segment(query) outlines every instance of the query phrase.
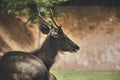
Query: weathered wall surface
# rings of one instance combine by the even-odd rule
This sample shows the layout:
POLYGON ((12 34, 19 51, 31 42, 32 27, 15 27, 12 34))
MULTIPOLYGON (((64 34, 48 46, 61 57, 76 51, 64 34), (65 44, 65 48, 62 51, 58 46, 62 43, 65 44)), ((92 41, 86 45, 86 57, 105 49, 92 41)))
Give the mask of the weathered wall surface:
MULTIPOLYGON (((120 70, 120 22, 119 9, 113 8, 93 7, 89 7, 61 7, 56 9, 60 12, 64 12, 65 14, 65 16, 60 18, 57 18, 58 23, 62 23, 64 31, 69 37, 79 45, 81 49, 76 53, 66 53, 62 54, 60 53, 57 58, 55 65, 54 64, 53 68, 57 68, 62 69, 60 68, 69 69, 78 69, 83 70, 81 69, 88 70, 92 69, 95 70, 120 70)), ((37 49, 38 37, 38 28, 32 25, 27 27, 24 25, 23 21, 19 21, 19 19, 15 17, 11 17, 7 19, 7 15, 5 18, 5 15, 1 14, 0 17, 0 43, 1 51, 6 52, 11 50, 15 50, 32 51, 36 49, 37 49)))
POLYGON ((13 50, 18 50, 27 51, 31 51, 35 49, 37 47, 34 47, 38 44, 34 43, 37 41, 38 35, 34 35, 37 34, 38 34, 38 30, 36 26, 34 25, 28 24, 27 26, 25 23, 25 19, 21 19, 20 17, 13 15, 8 15, 0 13, 0 52, 4 52, 2 53, 7 52, 13 50))
POLYGON ((55 65, 58 68, 64 68, 68 69, 68 68, 82 69, 86 69, 91 70, 89 69, 98 70, 120 70, 120 20, 118 15, 119 13, 119 9, 111 8, 92 7, 78 7, 80 8, 74 7, 65 7, 57 9, 59 10, 62 12, 63 12, 67 13, 65 18, 60 19, 60 22, 63 21, 63 25, 67 33, 68 34, 78 43, 81 48, 81 50, 76 54, 72 54, 60 55, 63 57, 59 57, 59 61, 58 59, 55 65))

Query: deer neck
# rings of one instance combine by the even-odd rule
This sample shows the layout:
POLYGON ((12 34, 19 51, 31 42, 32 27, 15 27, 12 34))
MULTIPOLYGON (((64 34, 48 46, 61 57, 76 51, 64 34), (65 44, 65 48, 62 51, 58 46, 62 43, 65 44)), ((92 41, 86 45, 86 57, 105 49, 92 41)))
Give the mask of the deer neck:
POLYGON ((57 54, 58 50, 57 48, 56 41, 54 38, 48 37, 43 44, 39 50, 34 53, 37 55, 41 60, 42 58, 42 60, 44 63, 47 69, 49 70, 54 63, 55 62, 55 58, 57 54))

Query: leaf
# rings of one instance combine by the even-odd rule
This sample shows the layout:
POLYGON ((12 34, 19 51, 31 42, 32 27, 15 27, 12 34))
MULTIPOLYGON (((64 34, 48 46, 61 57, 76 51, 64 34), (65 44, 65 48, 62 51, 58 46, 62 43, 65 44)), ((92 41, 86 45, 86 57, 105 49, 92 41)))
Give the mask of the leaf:
POLYGON ((8 12, 8 14, 12 13, 12 10, 9 9, 8 12))

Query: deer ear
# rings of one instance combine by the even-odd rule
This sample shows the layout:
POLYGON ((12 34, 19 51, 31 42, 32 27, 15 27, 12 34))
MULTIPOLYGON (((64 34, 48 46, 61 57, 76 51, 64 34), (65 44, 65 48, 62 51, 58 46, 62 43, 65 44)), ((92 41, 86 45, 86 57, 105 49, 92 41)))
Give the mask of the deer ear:
POLYGON ((50 29, 47 24, 43 23, 41 23, 40 28, 41 32, 44 34, 48 34, 50 30, 50 29))

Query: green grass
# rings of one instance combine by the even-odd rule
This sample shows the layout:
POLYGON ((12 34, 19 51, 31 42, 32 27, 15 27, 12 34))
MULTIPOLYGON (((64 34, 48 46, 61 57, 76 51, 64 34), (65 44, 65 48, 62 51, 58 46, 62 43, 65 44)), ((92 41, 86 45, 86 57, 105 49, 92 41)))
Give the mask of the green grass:
POLYGON ((120 72, 114 71, 82 71, 68 70, 51 70, 51 74, 52 73, 56 76, 58 80, 120 80, 120 72))

